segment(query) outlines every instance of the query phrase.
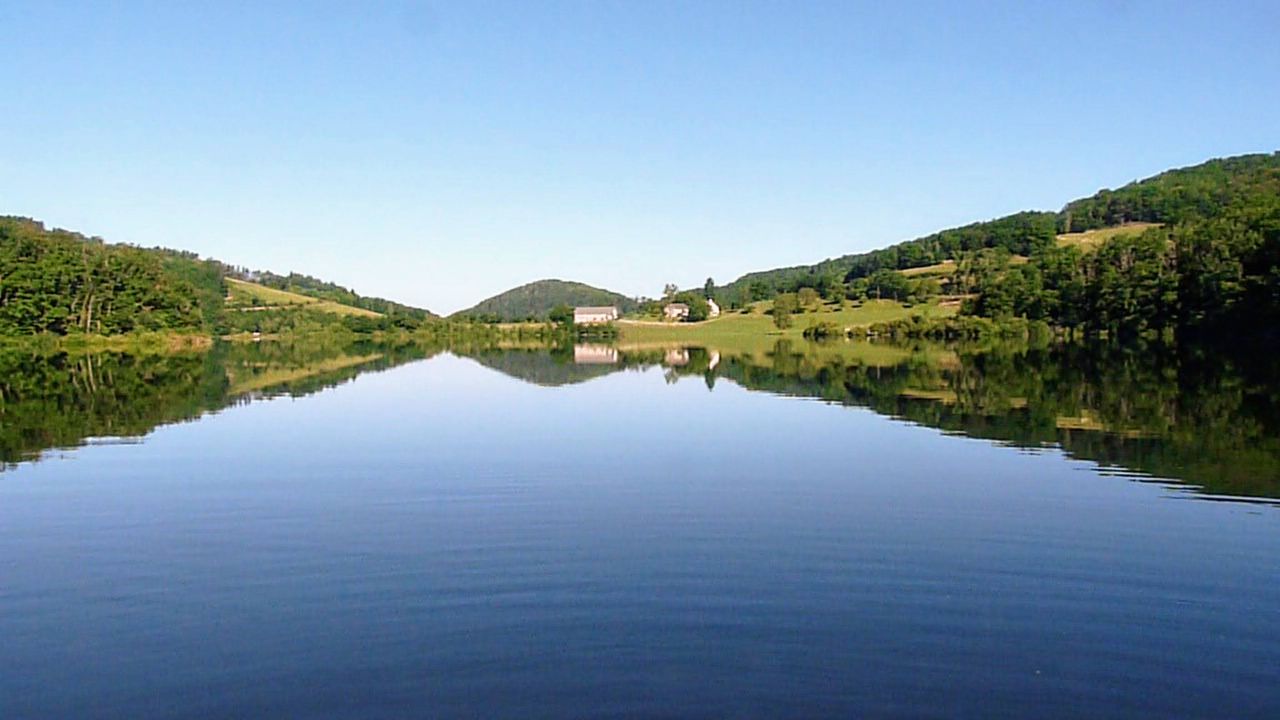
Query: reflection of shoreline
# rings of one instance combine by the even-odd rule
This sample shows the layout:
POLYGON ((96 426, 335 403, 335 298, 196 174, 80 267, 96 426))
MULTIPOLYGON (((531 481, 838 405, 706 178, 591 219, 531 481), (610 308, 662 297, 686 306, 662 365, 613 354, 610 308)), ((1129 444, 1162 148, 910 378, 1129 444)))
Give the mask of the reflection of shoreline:
POLYGON ((1112 348, 1066 345, 1035 348, 1017 344, 968 350, 930 344, 798 343, 782 340, 766 348, 714 348, 674 343, 635 343, 575 348, 573 364, 549 351, 486 357, 483 363, 508 375, 547 386, 581 382, 624 369, 662 367, 668 384, 696 376, 712 387, 722 380, 751 391, 867 408, 883 416, 999 444, 1034 449, 1057 447, 1068 457, 1147 476, 1221 498, 1280 498, 1280 396, 1267 389, 1277 387, 1274 370, 1213 357, 1126 352, 1112 348))
MULTIPOLYGON (((595 344, 575 344, 573 348, 573 362, 578 365, 614 365, 619 363, 622 357, 618 347, 609 345, 595 344)), ((684 367, 690 363, 690 348, 686 346, 655 347, 663 352, 662 365, 669 367, 684 367)), ((714 369, 721 357, 718 351, 712 351, 710 364, 708 369, 714 369)))
POLYGON ((383 354, 370 354, 361 356, 342 356, 300 366, 292 366, 267 362, 257 363, 246 363, 237 368, 228 368, 228 374, 232 376, 232 385, 229 394, 234 396, 310 378, 315 376, 369 363, 382 358, 383 354))
POLYGON ((38 461, 50 450, 70 450, 88 445, 136 445, 158 427, 188 421, 209 413, 284 394, 301 397, 341 384, 358 375, 388 368, 439 352, 425 346, 388 347, 380 346, 334 347, 268 343, 224 344, 203 353, 159 354, 97 353, 77 356, 55 355, 0 354, 0 473, 22 463, 38 461))

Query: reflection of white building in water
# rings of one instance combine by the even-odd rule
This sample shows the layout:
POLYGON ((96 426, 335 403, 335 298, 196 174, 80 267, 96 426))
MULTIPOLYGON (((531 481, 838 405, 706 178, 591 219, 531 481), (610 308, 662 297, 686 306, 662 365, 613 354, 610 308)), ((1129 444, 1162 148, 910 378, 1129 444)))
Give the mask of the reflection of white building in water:
POLYGON ((606 307, 576 307, 574 310, 574 323, 578 325, 589 324, 597 324, 608 323, 618 319, 618 307, 608 306, 606 307))
POLYGON ((679 349, 668 349, 665 353, 664 360, 664 364, 668 366, 683 366, 688 364, 690 359, 689 353, 687 349, 681 348, 679 349))
POLYGON ((574 364, 616 364, 619 358, 617 348, 605 345, 579 344, 574 346, 574 364))

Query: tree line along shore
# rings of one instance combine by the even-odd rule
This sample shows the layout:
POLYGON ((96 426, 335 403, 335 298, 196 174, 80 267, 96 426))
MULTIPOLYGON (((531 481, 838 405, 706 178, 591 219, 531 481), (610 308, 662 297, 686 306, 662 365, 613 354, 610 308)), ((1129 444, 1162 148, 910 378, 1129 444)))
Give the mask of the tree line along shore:
POLYGON ((0 337, 6 341, 109 346, 125 337, 143 345, 189 347, 217 338, 248 339, 303 333, 400 336, 478 333, 556 336, 711 339, 730 335, 962 337, 990 333, 1051 332, 1063 337, 1120 340, 1145 337, 1194 338, 1211 342, 1275 342, 1280 331, 1280 152, 1220 159, 1164 173, 1069 203, 1057 212, 1026 212, 946 230, 877 250, 811 264, 747 274, 731 283, 684 290, 668 285, 660 299, 631 298, 580 283, 549 279, 519 287, 444 319, 424 309, 356 292, 307 275, 254 271, 184 251, 115 244, 19 217, 0 217, 0 337), (618 306, 624 321, 608 328, 570 328, 573 305, 618 306), (656 322, 669 302, 687 307, 688 327, 668 327, 656 322), (708 300, 724 311, 708 319, 708 300))

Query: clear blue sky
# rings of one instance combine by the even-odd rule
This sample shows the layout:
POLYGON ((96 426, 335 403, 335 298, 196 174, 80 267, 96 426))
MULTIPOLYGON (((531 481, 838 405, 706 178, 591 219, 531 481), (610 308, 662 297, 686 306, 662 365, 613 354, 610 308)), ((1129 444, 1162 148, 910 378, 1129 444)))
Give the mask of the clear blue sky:
POLYGON ((709 274, 722 283, 753 269, 812 262, 1023 209, 1056 209, 1069 199, 1208 157, 1280 149, 1280 3, 1078 2, 957 3, 359 2, 72 3, 0 0, 0 78, 6 99, 0 117, 0 213, 26 215, 116 241, 179 247, 257 268, 303 271, 371 293, 451 312, 513 285, 546 276, 576 279, 632 294, 658 294, 664 282, 698 286, 709 274))

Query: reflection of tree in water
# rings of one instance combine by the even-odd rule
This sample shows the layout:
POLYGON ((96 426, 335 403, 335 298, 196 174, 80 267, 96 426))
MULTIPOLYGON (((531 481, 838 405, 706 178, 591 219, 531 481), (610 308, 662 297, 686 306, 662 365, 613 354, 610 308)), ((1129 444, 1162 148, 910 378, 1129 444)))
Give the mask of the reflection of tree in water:
POLYGON ((1280 499, 1280 384, 1271 365, 1204 351, 1154 346, 1135 348, 1069 345, 1038 347, 996 345, 956 351, 925 344, 893 356, 870 352, 867 344, 827 345, 781 340, 769 352, 735 354, 694 347, 682 348, 679 362, 673 362, 672 348, 620 350, 616 364, 590 366, 589 376, 567 372, 561 377, 533 371, 556 356, 547 350, 492 355, 481 362, 514 376, 549 385, 576 382, 625 369, 660 366, 666 384, 700 375, 709 389, 722 377, 748 389, 866 407, 882 414, 950 432, 1036 450, 1056 446, 1072 457, 1143 474, 1191 483, 1211 494, 1280 499))
POLYGON ((951 356, 947 362, 921 354, 889 367, 809 353, 781 342, 763 363, 746 356, 726 356, 715 371, 747 388, 867 407, 883 414, 943 430, 1027 448, 1060 447, 1070 456, 1136 472, 1193 483, 1212 494, 1280 498, 1280 384, 1270 363, 1156 346, 1129 350, 1112 347, 993 348, 951 356))
MULTIPOLYGON (((1213 494, 1280 499, 1280 377, 1266 358, 1225 357, 1220 354, 1156 346, 1135 350, 1067 345, 1043 348, 1003 347, 941 352, 935 347, 885 358, 865 351, 868 345, 828 346, 783 341, 760 355, 710 351, 703 348, 620 350, 614 364, 575 364, 573 348, 506 350, 483 344, 448 348, 511 376, 543 385, 578 383, 616 371, 661 366, 667 383, 699 376, 709 389, 724 378, 748 389, 866 407, 885 415, 951 432, 1027 448, 1059 447, 1070 456, 1151 476, 1180 480, 1213 494)), ((436 354, 443 347, 272 342, 246 345, 219 345, 209 352, 161 356, 112 353, 79 356, 34 354, 12 348, 0 351, 0 464, 16 463, 49 448, 77 446, 87 438, 142 436, 161 424, 176 422, 265 395, 306 395, 337 385, 358 375, 436 354)))
POLYGON ((10 347, 0 352, 0 467, 31 459, 50 448, 79 446, 88 438, 135 437, 147 434, 157 426, 196 418, 205 413, 264 396, 310 394, 344 382, 361 373, 382 369, 434 354, 437 350, 415 345, 399 346, 329 343, 258 343, 245 345, 217 344, 211 351, 164 355, 137 355, 110 353, 74 356, 63 353, 45 356, 10 347))

